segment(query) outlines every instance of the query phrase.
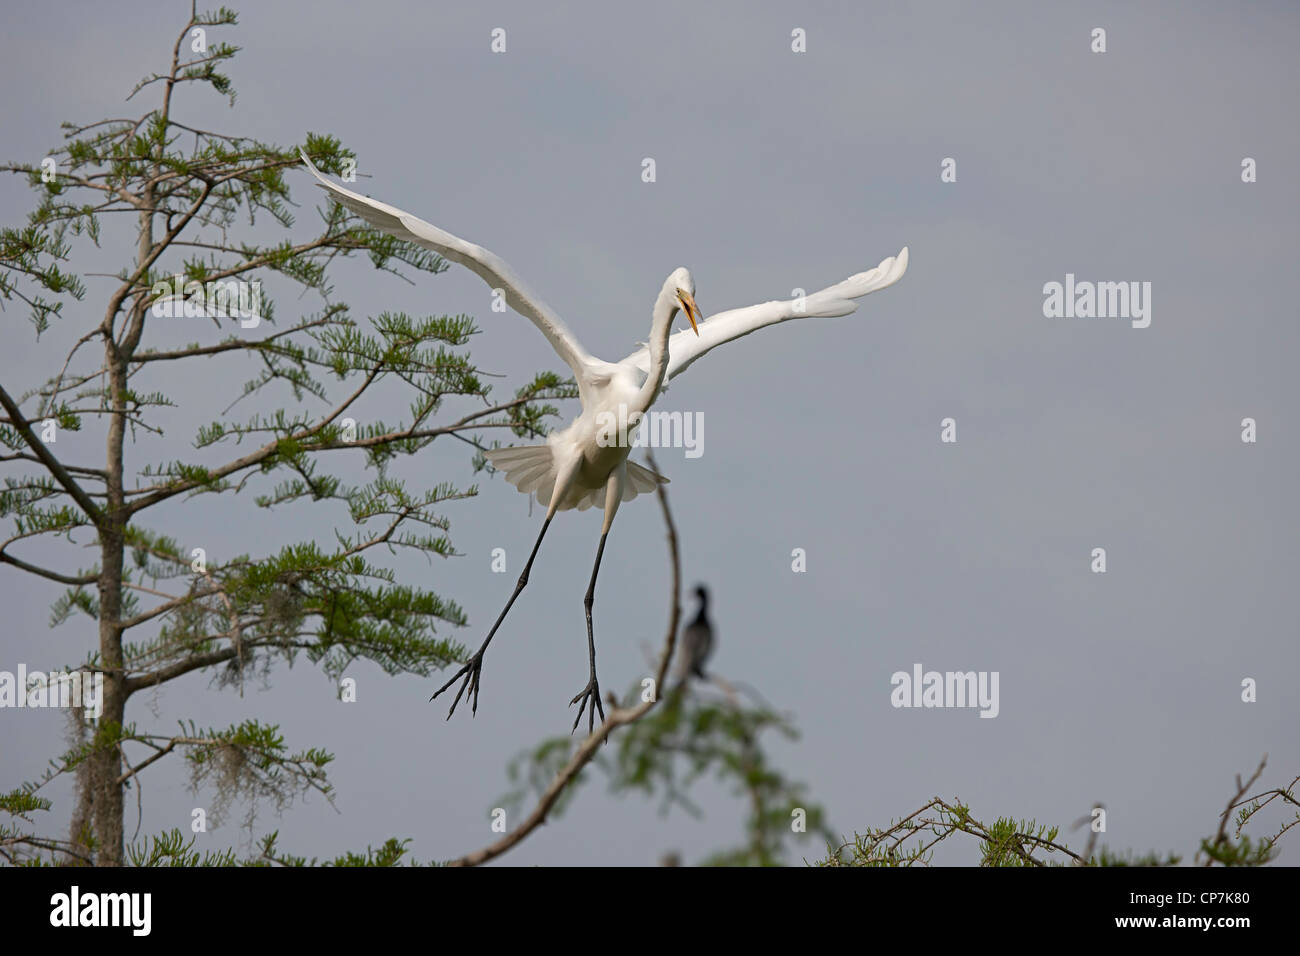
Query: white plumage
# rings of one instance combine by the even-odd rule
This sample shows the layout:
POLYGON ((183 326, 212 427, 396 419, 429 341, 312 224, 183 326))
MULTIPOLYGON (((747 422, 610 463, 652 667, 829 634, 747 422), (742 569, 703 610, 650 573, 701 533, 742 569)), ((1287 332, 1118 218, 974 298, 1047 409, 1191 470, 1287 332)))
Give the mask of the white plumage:
POLYGON ((561 319, 494 254, 395 207, 361 195, 326 179, 303 153, 303 162, 334 199, 375 227, 468 267, 493 288, 501 290, 508 305, 534 323, 574 374, 583 411, 568 427, 550 434, 545 444, 491 450, 486 456, 520 492, 533 495, 547 508, 545 521, 514 592, 481 647, 433 697, 462 680, 448 718, 468 689, 476 712, 483 653, 523 587, 551 519, 557 511, 600 507, 605 511, 600 542, 585 601, 590 663, 590 683, 571 703, 581 703, 574 728, 590 701, 589 728, 593 727, 596 709, 604 716, 596 676, 591 613, 595 583, 607 535, 620 503, 651 491, 666 478, 627 459, 635 432, 634 426, 609 443, 609 421, 635 423, 652 405, 666 382, 715 347, 766 326, 796 318, 841 316, 855 311, 858 298, 898 282, 907 269, 908 249, 881 261, 878 266, 800 299, 776 300, 700 318, 694 299, 695 286, 690 271, 680 267, 670 274, 655 301, 648 343, 616 364, 597 359, 585 349, 561 319), (673 319, 679 311, 685 311, 692 327, 672 334, 673 319))
MULTIPOLYGON (((543 445, 515 446, 490 450, 485 453, 492 465, 504 473, 506 481, 523 493, 534 495, 541 505, 549 506, 557 473, 555 449, 548 443, 543 445)), ((629 501, 637 495, 654 491, 658 483, 668 483, 669 479, 628 459, 625 463, 627 472, 620 498, 621 502, 629 501)), ((580 482, 575 482, 570 494, 558 503, 556 511, 572 509, 584 511, 594 506, 604 508, 605 487, 603 482, 590 489, 580 482)))

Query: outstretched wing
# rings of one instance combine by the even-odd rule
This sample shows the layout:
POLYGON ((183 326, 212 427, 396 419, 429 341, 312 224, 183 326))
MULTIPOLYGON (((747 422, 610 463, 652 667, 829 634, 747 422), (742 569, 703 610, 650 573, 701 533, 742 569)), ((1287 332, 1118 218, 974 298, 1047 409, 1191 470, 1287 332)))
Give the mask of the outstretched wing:
POLYGON ((326 178, 300 148, 300 155, 310 171, 335 200, 381 231, 419 245, 465 266, 478 275, 492 288, 503 290, 507 303, 516 311, 530 319, 541 331, 559 355, 573 371, 580 385, 585 387, 594 369, 604 364, 592 358, 555 312, 527 288, 504 261, 488 250, 459 238, 407 212, 344 188, 326 178))
MULTIPOLYGON (((669 359, 665 380, 676 376, 713 348, 769 325, 797 318, 842 316, 854 312, 857 307, 856 299, 894 284, 904 275, 908 262, 908 250, 905 246, 897 256, 884 259, 877 267, 850 277, 840 283, 798 299, 779 301, 775 300, 710 316, 700 322, 698 337, 690 329, 674 333, 669 340, 669 359)), ((650 365, 648 349, 643 347, 619 363, 633 365, 648 373, 650 365)))

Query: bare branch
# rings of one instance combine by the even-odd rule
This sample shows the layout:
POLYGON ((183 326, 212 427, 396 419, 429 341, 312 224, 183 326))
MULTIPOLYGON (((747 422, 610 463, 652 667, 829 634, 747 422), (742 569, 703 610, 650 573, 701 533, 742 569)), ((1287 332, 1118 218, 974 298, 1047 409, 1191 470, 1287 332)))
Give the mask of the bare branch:
POLYGON ((87 514, 98 527, 104 519, 102 512, 42 441, 37 438, 20 409, 5 389, 0 385, 0 403, 8 414, 12 425, 24 439, 41 462, 87 514))
MULTIPOLYGON (((1232 811, 1238 804, 1246 793, 1262 774, 1266 766, 1267 755, 1265 755, 1251 777, 1243 783, 1239 774, 1236 778, 1237 789, 1221 815, 1218 830, 1212 844, 1214 847, 1228 842, 1227 826, 1232 811)), ((1204 866, 1212 866, 1215 861, 1213 857, 1207 856, 1204 866)))
MULTIPOLYGON (((680 592, 681 574, 678 541, 664 485, 659 484, 657 492, 666 527, 672 572, 671 604, 663 655, 660 661, 656 679, 656 694, 652 699, 630 708, 620 708, 613 693, 609 695, 610 712, 600 726, 581 743, 566 765, 560 770, 539 799, 537 804, 520 826, 494 843, 449 862, 449 866, 477 866, 503 854, 521 842, 546 821, 547 815, 566 788, 570 786, 616 728, 638 721, 659 702, 657 689, 662 687, 674 652, 680 615, 680 592)), ((658 469, 651 454, 649 460, 651 468, 658 469)))
POLYGON ((98 580, 98 574, 91 574, 76 576, 69 576, 26 562, 0 550, 0 563, 8 563, 22 570, 65 585, 78 586, 91 584, 98 580))

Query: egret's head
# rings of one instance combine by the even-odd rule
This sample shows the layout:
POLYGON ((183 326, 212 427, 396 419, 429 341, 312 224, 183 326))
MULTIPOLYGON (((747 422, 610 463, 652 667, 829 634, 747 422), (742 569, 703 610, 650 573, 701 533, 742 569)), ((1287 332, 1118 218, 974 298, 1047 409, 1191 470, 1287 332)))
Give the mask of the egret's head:
POLYGON ((665 289, 675 298, 678 308, 685 312, 695 333, 699 335, 697 322, 702 321, 702 317, 694 299, 695 289, 693 278, 689 270, 684 267, 679 267, 672 272, 665 284, 665 289))

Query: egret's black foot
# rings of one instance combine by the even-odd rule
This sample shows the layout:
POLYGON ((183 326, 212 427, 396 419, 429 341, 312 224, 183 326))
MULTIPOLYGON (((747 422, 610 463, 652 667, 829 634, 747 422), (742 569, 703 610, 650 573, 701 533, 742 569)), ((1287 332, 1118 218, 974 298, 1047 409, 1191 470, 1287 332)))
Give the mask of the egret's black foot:
POLYGON ((458 680, 462 680, 461 685, 448 713, 447 720, 451 718, 463 695, 468 691, 472 709, 472 717, 476 714, 480 683, 480 678, 483 654, 481 650, 473 655, 460 669, 454 676, 432 695, 431 700, 435 699, 444 692, 454 683, 458 680))
POLYGON ((576 717, 571 733, 576 730, 584 711, 587 711, 589 718, 589 733, 593 732, 596 713, 599 711, 602 724, 605 719, 598 681, 593 673, 591 678, 586 688, 572 699, 570 706, 574 704, 580 704, 579 711, 576 717))

